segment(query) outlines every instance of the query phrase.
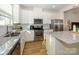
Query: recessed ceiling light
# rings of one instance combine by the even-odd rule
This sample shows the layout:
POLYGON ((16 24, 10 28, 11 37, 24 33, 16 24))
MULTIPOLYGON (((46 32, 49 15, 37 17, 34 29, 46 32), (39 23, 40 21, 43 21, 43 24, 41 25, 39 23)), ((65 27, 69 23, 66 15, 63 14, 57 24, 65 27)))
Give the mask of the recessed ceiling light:
POLYGON ((56 8, 56 6, 54 5, 52 5, 52 8, 56 8))

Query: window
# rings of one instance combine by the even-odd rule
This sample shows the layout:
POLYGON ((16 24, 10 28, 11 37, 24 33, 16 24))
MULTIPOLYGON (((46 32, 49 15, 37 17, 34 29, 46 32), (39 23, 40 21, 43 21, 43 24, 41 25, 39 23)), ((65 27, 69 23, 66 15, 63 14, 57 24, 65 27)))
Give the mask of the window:
POLYGON ((4 16, 0 16, 0 25, 8 25, 12 22, 9 20, 12 20, 8 17, 4 16))

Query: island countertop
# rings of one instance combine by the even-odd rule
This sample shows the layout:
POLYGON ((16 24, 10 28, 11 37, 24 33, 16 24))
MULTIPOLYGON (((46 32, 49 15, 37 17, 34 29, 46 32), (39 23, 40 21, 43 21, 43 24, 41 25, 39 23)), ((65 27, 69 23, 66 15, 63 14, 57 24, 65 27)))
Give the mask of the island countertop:
POLYGON ((16 37, 0 37, 0 55, 5 55, 9 53, 9 52, 17 42, 19 40, 19 36, 14 36, 16 37))
POLYGON ((79 33, 75 33, 71 31, 61 31, 55 32, 51 31, 53 32, 49 31, 50 32, 46 31, 48 32, 44 32, 45 40, 46 40, 46 44, 47 54, 51 55, 49 54, 53 55, 51 54, 55 55, 56 54, 60 55, 67 54, 67 55, 70 54, 78 54, 79 56, 79 33))
POLYGON ((52 32, 45 34, 48 35, 50 37, 55 37, 55 38, 60 40, 67 44, 72 44, 79 43, 79 33, 75 33, 71 31, 60 31, 56 32, 52 32))

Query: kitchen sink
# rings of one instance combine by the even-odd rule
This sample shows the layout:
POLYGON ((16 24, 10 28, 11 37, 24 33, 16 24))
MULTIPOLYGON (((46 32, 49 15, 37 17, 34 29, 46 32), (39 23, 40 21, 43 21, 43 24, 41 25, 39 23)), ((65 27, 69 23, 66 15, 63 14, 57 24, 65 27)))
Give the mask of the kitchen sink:
POLYGON ((7 34, 3 37, 11 37, 18 36, 20 34, 18 33, 9 33, 11 34, 7 34))

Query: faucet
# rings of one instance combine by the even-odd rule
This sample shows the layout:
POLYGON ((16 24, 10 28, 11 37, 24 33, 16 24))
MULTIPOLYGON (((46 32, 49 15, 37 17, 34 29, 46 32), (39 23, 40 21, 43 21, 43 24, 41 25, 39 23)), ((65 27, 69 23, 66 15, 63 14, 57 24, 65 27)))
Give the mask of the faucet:
POLYGON ((7 27, 7 31, 6 34, 8 34, 8 25, 5 27, 7 27))

